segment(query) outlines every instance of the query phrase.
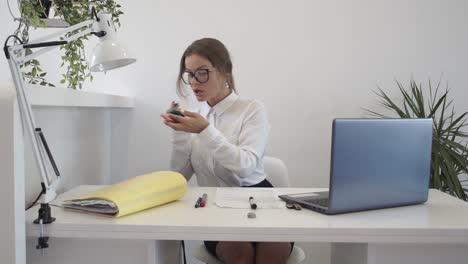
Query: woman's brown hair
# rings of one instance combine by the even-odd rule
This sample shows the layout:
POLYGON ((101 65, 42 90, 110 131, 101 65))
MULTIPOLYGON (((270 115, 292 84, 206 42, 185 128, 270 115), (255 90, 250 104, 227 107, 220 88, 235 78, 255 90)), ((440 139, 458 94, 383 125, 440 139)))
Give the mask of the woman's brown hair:
POLYGON ((205 38, 194 41, 185 51, 180 61, 180 67, 179 74, 177 80, 177 93, 182 96, 185 96, 183 92, 184 86, 182 80, 182 76, 186 69, 185 66, 185 59, 189 56, 194 54, 205 58, 220 72, 226 76, 227 82, 228 87, 233 91, 237 93, 234 82, 232 71, 232 63, 229 52, 222 42, 216 39, 212 38, 205 38))

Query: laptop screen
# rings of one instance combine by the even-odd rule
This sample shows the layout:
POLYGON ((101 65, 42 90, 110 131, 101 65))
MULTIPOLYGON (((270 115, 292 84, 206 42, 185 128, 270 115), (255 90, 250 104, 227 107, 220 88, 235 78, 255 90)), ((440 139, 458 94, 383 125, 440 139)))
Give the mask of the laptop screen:
POLYGON ((335 119, 333 123, 332 149, 330 181, 330 209, 336 212, 372 209, 425 202, 427 200, 429 184, 432 137, 432 119, 335 119))

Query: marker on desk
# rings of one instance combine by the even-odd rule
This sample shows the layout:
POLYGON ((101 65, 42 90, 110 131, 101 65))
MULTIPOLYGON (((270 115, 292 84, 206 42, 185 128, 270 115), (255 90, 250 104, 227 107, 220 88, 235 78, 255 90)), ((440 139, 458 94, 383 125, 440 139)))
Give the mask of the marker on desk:
POLYGON ((202 201, 202 197, 199 197, 196 202, 195 207, 196 208, 200 207, 201 201, 202 201))
POLYGON ((200 207, 205 207, 207 198, 207 194, 205 192, 202 196, 202 199, 200 203, 200 207))
POLYGON ((251 209, 256 209, 257 207, 257 205, 254 198, 252 197, 250 197, 249 200, 250 205, 251 209))

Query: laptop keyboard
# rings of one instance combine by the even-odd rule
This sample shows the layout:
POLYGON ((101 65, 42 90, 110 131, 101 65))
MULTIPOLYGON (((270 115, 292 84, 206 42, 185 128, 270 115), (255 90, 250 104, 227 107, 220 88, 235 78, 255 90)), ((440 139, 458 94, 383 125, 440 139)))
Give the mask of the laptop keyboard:
POLYGON ((315 199, 303 200, 306 202, 319 205, 323 207, 328 207, 328 200, 329 202, 328 198, 325 198, 321 199, 315 199))

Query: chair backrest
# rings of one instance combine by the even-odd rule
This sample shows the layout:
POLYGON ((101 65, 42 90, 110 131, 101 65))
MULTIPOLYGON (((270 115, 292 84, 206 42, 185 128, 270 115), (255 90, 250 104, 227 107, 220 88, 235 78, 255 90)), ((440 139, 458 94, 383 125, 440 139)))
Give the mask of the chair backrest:
POLYGON ((263 159, 264 163, 264 168, 266 176, 267 179, 272 183, 274 187, 290 187, 290 183, 287 168, 285 164, 282 160, 279 159, 274 157, 265 156, 263 159))

